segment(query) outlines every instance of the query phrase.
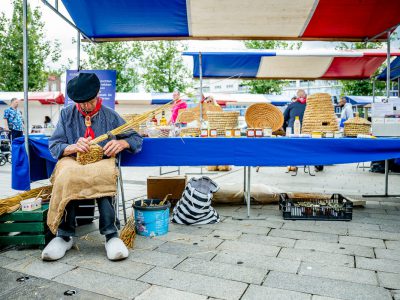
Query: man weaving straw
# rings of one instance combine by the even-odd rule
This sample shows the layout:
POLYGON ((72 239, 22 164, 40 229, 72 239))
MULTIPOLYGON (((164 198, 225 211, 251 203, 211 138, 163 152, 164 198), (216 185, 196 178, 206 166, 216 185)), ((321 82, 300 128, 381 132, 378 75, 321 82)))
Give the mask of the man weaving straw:
POLYGON ((109 158, 87 165, 80 165, 74 157, 79 153, 87 153, 90 148, 90 141, 97 136, 108 133, 113 129, 126 123, 114 110, 102 105, 102 101, 98 96, 100 88, 100 82, 95 73, 82 73, 68 82, 67 89, 68 97, 77 103, 61 110, 60 118, 55 131, 49 141, 49 148, 53 157, 59 160, 53 173, 51 180, 53 184, 53 189, 47 223, 50 229, 56 236, 45 248, 42 253, 42 260, 57 260, 63 257, 72 246, 76 223, 75 218, 76 200, 89 199, 96 199, 100 216, 99 223, 100 234, 105 235, 106 242, 105 247, 108 259, 113 260, 125 259, 129 253, 127 248, 118 236, 119 223, 114 210, 113 201, 116 191, 117 170, 114 156, 125 149, 137 154, 141 149, 142 143, 142 137, 132 130, 120 135, 109 137, 114 139, 98 143, 103 149, 104 155, 109 158))

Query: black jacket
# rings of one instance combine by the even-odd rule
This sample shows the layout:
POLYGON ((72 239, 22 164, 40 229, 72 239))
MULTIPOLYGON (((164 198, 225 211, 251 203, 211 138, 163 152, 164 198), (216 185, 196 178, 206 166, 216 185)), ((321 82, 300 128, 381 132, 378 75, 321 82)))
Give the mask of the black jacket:
POLYGON ((290 104, 289 104, 285 111, 284 112, 284 122, 283 127, 285 131, 286 127, 291 127, 293 131, 293 128, 296 115, 297 117, 298 115, 301 123, 302 123, 304 113, 306 108, 306 104, 302 104, 299 102, 294 102, 290 104))

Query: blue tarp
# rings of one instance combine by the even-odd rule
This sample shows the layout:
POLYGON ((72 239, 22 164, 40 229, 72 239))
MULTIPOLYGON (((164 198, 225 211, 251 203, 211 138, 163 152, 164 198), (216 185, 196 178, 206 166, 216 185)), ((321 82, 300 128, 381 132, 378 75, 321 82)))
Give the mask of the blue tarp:
MULTIPOLYGON (((348 103, 350 103, 353 105, 361 105, 361 106, 373 103, 373 97, 371 96, 345 96, 346 99, 348 103)), ((381 98, 383 97, 375 97, 375 102, 381 102, 381 98)))
MULTIPOLYGON (((390 79, 393 80, 398 80, 396 79, 400 78, 400 57, 395 58, 390 64, 390 79)), ((385 68, 381 74, 376 78, 379 80, 386 81, 387 79, 387 68, 385 68)))
MULTIPOLYGON (((138 155, 133 155, 127 152, 123 152, 121 166, 187 166, 222 165, 251 166, 276 166, 299 165, 324 165, 382 160, 400 157, 400 139, 391 138, 369 139, 355 139, 349 138, 335 139, 265 138, 179 138, 145 138, 142 151, 138 155), (212 148, 212 155, 194 155, 194 153, 209 153, 212 148)), ((31 149, 31 165, 30 172, 22 138, 16 139, 13 145, 12 188, 23 190, 29 189, 30 181, 45 179, 49 177, 55 161, 50 155, 47 145, 47 138, 43 137, 31 136, 29 140, 31 149)))

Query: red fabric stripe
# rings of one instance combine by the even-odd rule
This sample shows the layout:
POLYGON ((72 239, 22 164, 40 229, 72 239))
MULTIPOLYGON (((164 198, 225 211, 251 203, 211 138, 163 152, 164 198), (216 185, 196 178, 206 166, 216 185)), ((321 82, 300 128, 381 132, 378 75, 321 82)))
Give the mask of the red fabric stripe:
MULTIPOLYGON (((399 23, 400 23, 400 0, 319 0, 317 7, 302 37, 307 38, 360 38, 371 37, 382 32, 399 23)), ((386 38, 386 34, 379 38, 386 38)))
POLYGON ((358 79, 369 78, 381 65, 385 61, 385 57, 379 57, 365 56, 363 57, 350 57, 352 58, 344 57, 338 57, 334 58, 330 66, 326 72, 321 78, 326 79, 337 79, 338 77, 342 79, 358 79))

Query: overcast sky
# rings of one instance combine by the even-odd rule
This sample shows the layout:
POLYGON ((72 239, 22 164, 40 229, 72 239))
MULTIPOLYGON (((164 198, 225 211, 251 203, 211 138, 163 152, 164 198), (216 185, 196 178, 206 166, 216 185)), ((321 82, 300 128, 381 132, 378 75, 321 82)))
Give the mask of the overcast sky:
MULTIPOLYGON (((77 50, 76 52, 76 44, 72 44, 72 38, 76 38, 77 34, 75 30, 46 6, 39 0, 28 0, 29 4, 33 7, 39 6, 42 13, 42 19, 45 23, 45 31, 48 41, 55 41, 57 38, 61 43, 61 59, 57 66, 51 66, 57 68, 67 63, 68 59, 72 59, 76 63, 77 50)), ((187 41, 190 51, 215 49, 224 50, 244 49, 243 42, 239 41, 187 41)), ((303 46, 302 49, 334 49, 334 43, 319 42, 303 42, 303 46)), ((1 5, 0 8, 0 12, 4 12, 7 17, 11 17, 13 9, 11 2, 11 0, 0 0, 1 5)), ((69 16, 60 0, 59 2, 59 8, 60 12, 67 16, 69 16)), ((54 1, 49 1, 50 3, 54 3, 54 1)), ((77 65, 74 63, 73 68, 77 65)))

